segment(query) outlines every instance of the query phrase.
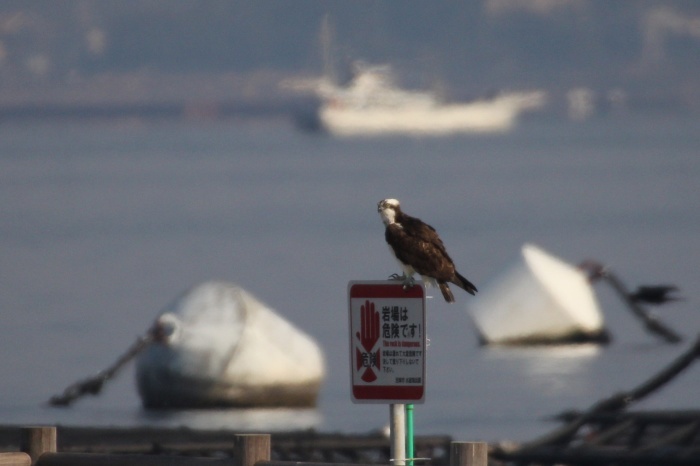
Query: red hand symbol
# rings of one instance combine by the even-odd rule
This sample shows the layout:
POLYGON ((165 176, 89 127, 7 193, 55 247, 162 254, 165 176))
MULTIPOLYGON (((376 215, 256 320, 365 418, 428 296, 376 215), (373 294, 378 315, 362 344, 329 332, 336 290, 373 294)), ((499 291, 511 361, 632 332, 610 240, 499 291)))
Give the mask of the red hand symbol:
POLYGON ((380 336, 380 313, 375 311, 375 304, 367 300, 365 304, 361 306, 361 333, 357 331, 357 335, 360 340, 362 346, 366 352, 371 352, 380 336))
POLYGON ((372 350, 379 339, 380 335, 380 318, 379 313, 375 311, 375 304, 366 299, 365 305, 361 306, 360 332, 355 333, 361 345, 365 352, 364 355, 356 348, 356 362, 358 371, 364 365, 366 369, 360 378, 366 382, 372 382, 378 378, 371 367, 374 365, 378 370, 380 367, 380 350, 377 350, 375 354, 372 354, 372 350), (369 364, 364 363, 369 360, 369 364))

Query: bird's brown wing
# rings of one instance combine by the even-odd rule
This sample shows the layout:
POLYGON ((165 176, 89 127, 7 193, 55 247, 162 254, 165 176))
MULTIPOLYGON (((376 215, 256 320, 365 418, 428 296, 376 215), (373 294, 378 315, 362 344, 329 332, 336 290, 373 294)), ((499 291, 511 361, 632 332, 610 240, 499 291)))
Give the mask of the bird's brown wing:
POLYGON ((450 262, 452 262, 441 239, 435 229, 430 225, 417 218, 406 216, 405 217, 403 224, 404 229, 408 235, 428 244, 442 255, 450 262))
POLYGON ((428 276, 440 281, 449 281, 454 277, 455 271, 453 262, 447 253, 442 242, 433 228, 421 222, 422 225, 414 224, 409 227, 406 223, 402 225, 394 224, 387 227, 386 232, 386 240, 392 247, 398 259, 403 263, 410 265, 419 274, 428 276))

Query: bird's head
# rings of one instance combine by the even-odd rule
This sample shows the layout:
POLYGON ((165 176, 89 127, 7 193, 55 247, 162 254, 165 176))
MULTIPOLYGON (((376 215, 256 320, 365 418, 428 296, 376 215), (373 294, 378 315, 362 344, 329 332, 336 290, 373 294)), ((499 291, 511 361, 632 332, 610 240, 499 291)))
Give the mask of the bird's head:
POLYGON ((385 225, 389 225, 395 222, 397 214, 400 210, 400 202, 396 199, 384 199, 378 203, 377 210, 382 220, 385 225))

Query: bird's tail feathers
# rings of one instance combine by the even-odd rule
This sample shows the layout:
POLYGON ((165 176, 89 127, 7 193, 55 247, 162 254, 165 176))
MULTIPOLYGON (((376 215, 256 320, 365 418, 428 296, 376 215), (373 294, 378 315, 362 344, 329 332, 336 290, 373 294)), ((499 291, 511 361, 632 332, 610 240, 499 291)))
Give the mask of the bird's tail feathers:
POLYGON ((438 285, 441 292, 446 302, 451 303, 455 302, 454 296, 453 295, 449 287, 446 283, 439 283, 438 285))
POLYGON ((455 272, 456 280, 452 282, 473 296, 478 291, 475 285, 468 280, 463 276, 457 272, 455 272))

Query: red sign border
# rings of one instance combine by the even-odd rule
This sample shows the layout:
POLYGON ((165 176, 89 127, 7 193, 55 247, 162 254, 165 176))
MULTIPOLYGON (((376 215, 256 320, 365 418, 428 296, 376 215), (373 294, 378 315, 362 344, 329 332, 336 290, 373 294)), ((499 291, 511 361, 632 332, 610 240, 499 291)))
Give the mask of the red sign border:
POLYGON ((401 281, 378 281, 349 281, 348 286, 348 322, 350 338, 349 359, 352 402, 357 404, 382 403, 423 403, 425 398, 425 379, 426 369, 425 338, 426 333, 425 328, 426 318, 425 313, 426 299, 425 286, 420 282, 405 290, 401 281), (353 369, 353 347, 351 330, 352 324, 351 304, 353 299, 363 299, 366 298, 422 298, 423 312, 424 342, 423 369, 422 384, 417 386, 399 386, 385 385, 369 386, 365 385, 357 386, 352 383, 353 369))

